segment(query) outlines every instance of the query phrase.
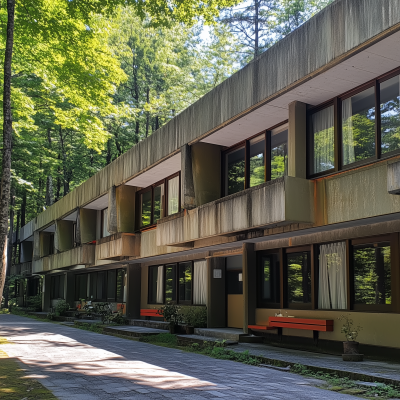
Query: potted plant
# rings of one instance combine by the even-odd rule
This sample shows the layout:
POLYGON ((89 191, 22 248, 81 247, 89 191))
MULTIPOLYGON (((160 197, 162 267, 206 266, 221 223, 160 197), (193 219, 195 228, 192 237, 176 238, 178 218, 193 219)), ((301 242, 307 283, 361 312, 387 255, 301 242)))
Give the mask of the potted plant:
POLYGON ((175 334, 177 325, 183 321, 183 316, 181 312, 181 307, 175 304, 174 304, 169 303, 164 306, 162 306, 160 310, 159 309, 158 314, 163 316, 166 321, 169 322, 169 329, 171 334, 175 334))
POLYGON ((198 306, 192 306, 187 309, 184 317, 186 324, 186 334, 193 334, 195 328, 203 328, 207 326, 207 311, 206 307, 198 306))
POLYGON ((356 340, 360 331, 362 330, 362 326, 354 326, 353 320, 346 315, 342 315, 339 320, 343 321, 343 325, 341 329, 341 333, 345 335, 346 339, 343 343, 343 353, 342 355, 343 361, 363 361, 363 354, 360 354, 358 350, 359 344, 356 340))

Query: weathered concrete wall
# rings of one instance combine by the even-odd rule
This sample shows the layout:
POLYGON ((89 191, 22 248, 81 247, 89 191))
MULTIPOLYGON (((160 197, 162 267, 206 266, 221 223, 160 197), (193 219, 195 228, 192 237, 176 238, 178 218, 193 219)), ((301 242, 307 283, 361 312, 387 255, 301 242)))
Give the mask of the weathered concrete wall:
POLYGON ((158 246, 156 238, 157 234, 156 232, 159 228, 144 232, 141 233, 140 256, 142 258, 158 255, 164 254, 168 254, 178 252, 184 250, 188 249, 185 247, 158 246))
POLYGON ((102 238, 96 246, 96 264, 98 260, 115 259, 119 259, 122 257, 136 257, 140 255, 140 235, 117 233, 119 234, 112 235, 105 238, 102 238))
POLYGON ((107 230, 110 234, 114 234, 118 232, 117 219, 117 206, 116 191, 116 187, 112 186, 109 191, 108 200, 107 226, 107 230))
POLYGON ((137 188, 132 186, 122 185, 116 188, 116 200, 117 222, 117 231, 125 233, 134 233, 135 229, 135 204, 136 194, 137 188))
POLYGON ((191 147, 187 144, 181 147, 181 204, 182 208, 188 210, 196 207, 196 202, 194 186, 192 168, 192 162, 191 147))
POLYGON ((72 210, 91 201, 104 194, 114 185, 118 185, 137 175, 148 168, 178 152, 183 145, 194 142, 248 112, 305 82, 312 77, 351 56, 388 34, 400 28, 400 3, 392 0, 337 0, 260 56, 251 63, 233 75, 146 139, 135 146, 45 211, 36 218, 35 230, 58 219, 72 210))
POLYGON ((16 275, 24 275, 31 274, 32 272, 32 262, 24 262, 19 264, 13 265, 11 266, 10 273, 11 276, 16 275))
POLYGON ((212 236, 232 233, 277 223, 302 222, 313 222, 313 194, 314 188, 313 183, 308 180, 287 176, 241 192, 228 196, 195 209, 180 217, 158 222, 156 231, 157 239, 157 246, 172 245, 191 241, 212 236))
POLYGON ((21 228, 19 232, 19 238, 21 242, 33 235, 33 233, 35 229, 35 220, 36 219, 32 220, 22 227, 21 228))
POLYGON ((40 257, 47 256, 50 254, 50 240, 52 240, 52 237, 50 233, 48 232, 40 232, 39 237, 39 251, 40 257))
POLYGON ((55 239, 56 237, 55 250, 58 252, 63 252, 72 249, 74 245, 73 230, 73 222, 71 221, 60 220, 56 222, 56 228, 55 239))
POLYGON ((199 206, 221 198, 221 146, 205 143, 198 142, 191 146, 192 162, 192 169, 196 201, 196 205, 199 206))
POLYGON ((81 242, 82 244, 90 242, 96 240, 96 236, 97 214, 97 210, 87 209, 82 208, 79 210, 80 216, 80 228, 81 242))

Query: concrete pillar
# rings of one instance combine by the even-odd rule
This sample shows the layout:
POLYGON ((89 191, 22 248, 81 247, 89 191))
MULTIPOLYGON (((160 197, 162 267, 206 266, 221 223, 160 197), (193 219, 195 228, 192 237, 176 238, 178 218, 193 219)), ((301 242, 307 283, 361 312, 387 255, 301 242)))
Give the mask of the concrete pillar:
POLYGON ((127 292, 126 295, 126 317, 130 319, 140 319, 141 290, 141 267, 139 263, 134 265, 127 265, 127 283, 125 288, 127 292))
POLYGON ((288 175, 290 176, 302 178, 306 179, 306 143, 307 113, 306 104, 298 101, 295 101, 289 104, 289 118, 288 141, 288 175))
POLYGON ((75 295, 75 274, 74 274, 70 272, 66 272, 64 283, 64 297, 67 303, 72 307, 74 303, 75 295))
POLYGON ((137 187, 126 185, 121 185, 116 188, 116 200, 117 222, 117 231, 125 233, 134 233, 135 229, 135 203, 137 187))
POLYGON ((55 232, 56 239, 55 248, 57 252, 61 252, 69 250, 74 247, 73 238, 73 221, 57 220, 56 223, 56 234, 55 232))
MULTIPOLYGON (((79 211, 79 220, 80 242, 81 244, 90 242, 96 240, 97 216, 97 210, 81 208, 79 211)), ((78 223, 77 225, 77 231, 78 229, 78 223)))
POLYGON ((242 248, 243 249, 242 256, 242 268, 243 290, 243 329, 245 333, 248 333, 248 325, 255 325, 256 322, 255 317, 255 313, 257 304, 256 289, 256 281, 257 277, 256 268, 256 254, 253 243, 243 243, 242 248))
POLYGON ((192 209, 196 207, 196 202, 194 186, 192 170, 192 166, 191 147, 187 144, 181 147, 181 182, 182 186, 181 191, 181 204, 183 209, 192 209))
POLYGON ((98 240, 101 238, 102 226, 102 212, 99 210, 97 210, 96 213, 96 240, 98 240))
POLYGON ((51 275, 47 274, 48 275, 45 275, 43 279, 42 296, 42 310, 47 312, 50 311, 51 303, 50 297, 51 291, 51 275))
POLYGON ((199 206, 221 198, 221 146, 214 145, 206 143, 197 143, 191 146, 192 170, 195 195, 196 200, 195 201, 196 206, 199 206))
POLYGON ((221 257, 217 257, 213 258, 207 258, 208 280, 207 313, 207 328, 221 328, 226 327, 226 277, 225 258, 221 257))
POLYGON ((108 204, 108 214, 107 225, 107 229, 110 234, 114 234, 118 232, 117 221, 117 210, 116 191, 116 187, 112 186, 109 191, 108 204))
POLYGON ((39 231, 35 231, 33 235, 34 236, 33 247, 33 260, 37 260, 40 259, 40 233, 39 231))

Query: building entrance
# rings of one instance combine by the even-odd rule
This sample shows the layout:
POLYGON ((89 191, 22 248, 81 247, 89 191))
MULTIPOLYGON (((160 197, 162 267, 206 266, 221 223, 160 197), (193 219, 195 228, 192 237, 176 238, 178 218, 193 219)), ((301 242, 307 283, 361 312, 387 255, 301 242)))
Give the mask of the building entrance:
POLYGON ((243 329, 243 292, 242 269, 242 255, 238 256, 228 257, 226 260, 226 282, 227 304, 227 327, 243 329))

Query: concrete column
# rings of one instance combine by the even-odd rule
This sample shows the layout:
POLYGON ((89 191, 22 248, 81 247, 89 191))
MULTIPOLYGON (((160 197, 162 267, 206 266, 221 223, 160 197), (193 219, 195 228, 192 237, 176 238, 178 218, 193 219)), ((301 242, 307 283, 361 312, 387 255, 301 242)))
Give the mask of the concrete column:
MULTIPOLYGON (((96 240, 97 216, 97 210, 80 208, 79 213, 79 220, 80 242, 82 244, 87 243, 96 240)), ((77 225, 77 231, 78 229, 78 223, 77 225)))
POLYGON ((214 145, 206 143, 197 143, 191 146, 192 170, 195 195, 196 200, 195 201, 196 207, 218 199, 221 197, 221 146, 214 145))
POLYGON ((77 208, 76 224, 75 233, 75 244, 78 246, 80 246, 82 242, 81 233, 81 223, 80 208, 77 208))
POLYGON ((205 259, 207 260, 208 278, 207 314, 207 328, 221 328, 226 327, 226 277, 225 258, 221 257, 210 258, 205 259), (221 276, 219 277, 213 277, 215 276, 221 276))
POLYGON ((116 186, 112 186, 109 191, 108 204, 108 210, 107 229, 110 234, 114 234, 118 232, 117 221, 117 211, 116 190, 116 186))
POLYGON ((182 186, 181 195, 181 204, 183 209, 192 209, 196 207, 195 191, 194 186, 192 170, 192 165, 191 148, 187 143, 181 147, 181 182, 182 186))
POLYGON ((242 268, 243 290, 243 329, 245 333, 248 333, 248 325, 255 325, 255 313, 257 304, 256 289, 256 281, 257 277, 256 272, 256 254, 254 250, 254 243, 243 243, 242 247, 243 251, 242 256, 242 268))
POLYGON ((121 185, 116 188, 116 200, 117 222, 117 231, 125 233, 134 233, 135 229, 135 203, 137 187, 126 185, 121 185))
POLYGON ((42 310, 47 312, 50 311, 51 303, 50 297, 51 289, 51 275, 47 274, 48 275, 45 275, 43 279, 42 298, 42 310))
POLYGON ((38 231, 34 231, 33 237, 34 235, 33 248, 33 260, 37 260, 40 259, 40 232, 38 231))
POLYGON ((126 295, 126 317, 130 319, 140 319, 141 289, 141 268, 140 264, 136 264, 127 266, 127 283, 125 288, 127 292, 126 295))
POLYGON ((72 307, 74 303, 75 293, 75 276, 74 274, 70 272, 66 272, 64 280, 64 297, 67 303, 72 307))
POLYGON ((61 252, 69 250, 73 248, 73 221, 57 220, 56 223, 56 243, 55 247, 57 252, 61 252))
POLYGON ((288 141, 288 175, 290 176, 302 178, 306 179, 306 129, 307 113, 306 104, 298 101, 295 101, 289 104, 289 118, 288 141))
POLYGON ((96 240, 99 240, 101 237, 102 227, 102 223, 101 212, 102 211, 98 210, 96 212, 96 240))

